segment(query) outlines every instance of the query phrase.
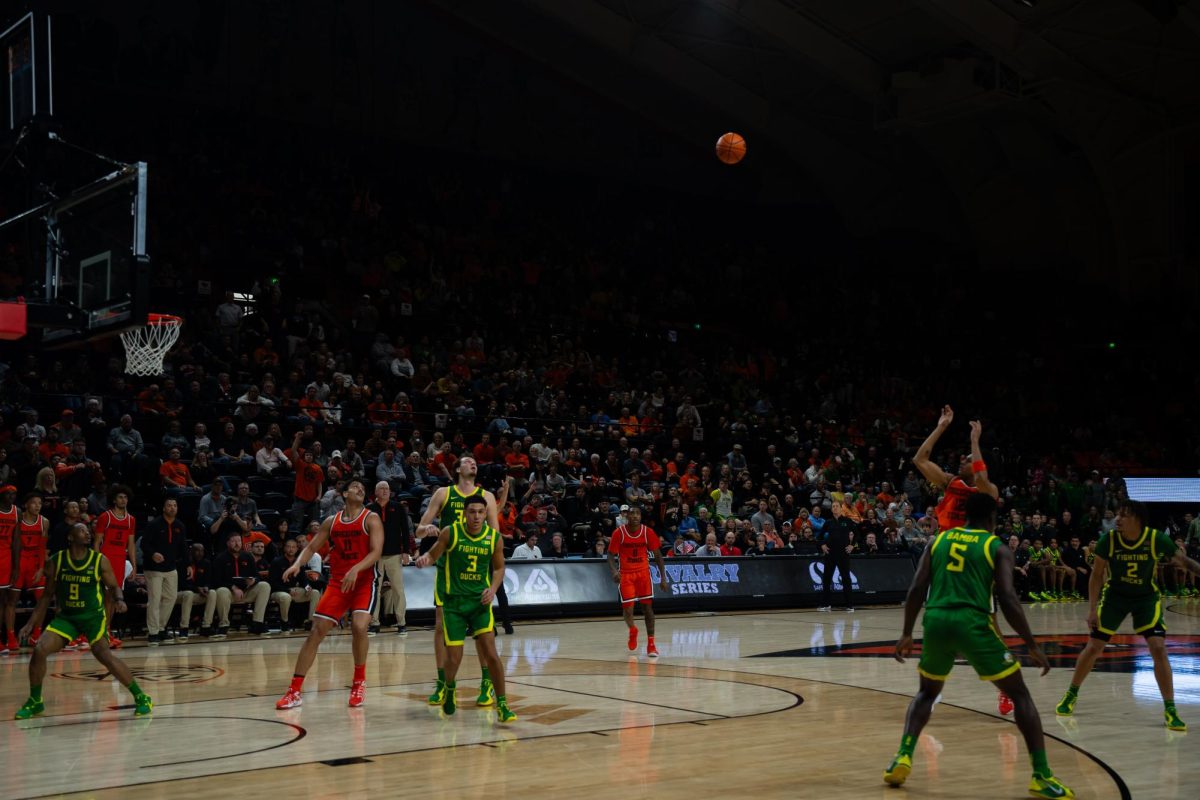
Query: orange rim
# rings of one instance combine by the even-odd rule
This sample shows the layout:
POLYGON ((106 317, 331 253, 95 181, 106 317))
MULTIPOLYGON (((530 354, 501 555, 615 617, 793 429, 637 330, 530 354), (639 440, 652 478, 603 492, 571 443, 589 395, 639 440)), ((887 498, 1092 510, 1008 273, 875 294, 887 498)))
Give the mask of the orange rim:
POLYGON ((154 313, 148 313, 147 326, 165 326, 180 325, 183 321, 181 317, 174 315, 154 313))

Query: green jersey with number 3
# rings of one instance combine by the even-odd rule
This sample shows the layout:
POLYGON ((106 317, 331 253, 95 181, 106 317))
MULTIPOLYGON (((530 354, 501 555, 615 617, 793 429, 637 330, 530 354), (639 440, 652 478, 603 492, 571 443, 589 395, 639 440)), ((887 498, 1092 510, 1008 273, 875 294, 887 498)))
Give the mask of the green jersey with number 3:
POLYGON ((473 537, 466 529, 465 523, 454 523, 451 529, 450 542, 444 555, 445 563, 441 569, 444 580, 443 585, 448 587, 447 596, 457 598, 463 597, 480 598, 484 590, 489 587, 492 576, 491 565, 493 554, 499 546, 499 534, 485 523, 479 533, 473 537))
POLYGON ((1157 563, 1160 557, 1171 558, 1178 548, 1167 533, 1146 526, 1137 541, 1129 542, 1116 529, 1103 533, 1095 548, 1096 555, 1108 561, 1109 574, 1106 585, 1111 592, 1127 597, 1146 597, 1156 595, 1159 589, 1155 581, 1157 563))
POLYGON ((930 558, 931 582, 925 608, 933 609, 972 608, 988 615, 993 611, 994 567, 996 550, 1001 546, 999 539, 988 531, 964 528, 954 528, 941 532, 931 546, 930 558))
MULTIPOLYGON (((483 496, 484 489, 480 486, 476 487, 475 491, 465 495, 461 494, 455 485, 450 485, 447 489, 444 501, 439 512, 438 525, 439 529, 450 527, 462 521, 464 516, 466 499, 475 496, 483 496)), ((435 583, 435 599, 445 597, 447 593, 444 566, 446 557, 444 553, 436 563, 437 568, 435 583)))

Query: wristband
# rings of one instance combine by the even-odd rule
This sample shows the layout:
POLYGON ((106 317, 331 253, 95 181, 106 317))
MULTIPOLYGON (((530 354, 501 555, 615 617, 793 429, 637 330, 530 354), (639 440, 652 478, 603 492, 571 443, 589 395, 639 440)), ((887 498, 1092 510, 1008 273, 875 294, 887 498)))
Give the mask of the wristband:
POLYGON ((987 471, 987 467, 985 462, 981 460, 972 460, 972 471, 976 474, 987 471))

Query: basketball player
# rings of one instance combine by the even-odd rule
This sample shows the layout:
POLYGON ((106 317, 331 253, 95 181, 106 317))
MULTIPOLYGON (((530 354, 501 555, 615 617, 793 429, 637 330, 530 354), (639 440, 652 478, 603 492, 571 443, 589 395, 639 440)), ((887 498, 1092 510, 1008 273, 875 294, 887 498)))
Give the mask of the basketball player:
MULTIPOLYGON (((438 488, 431 498, 417 528, 418 537, 439 536, 441 531, 464 519, 466 499, 478 495, 486 500, 486 519, 488 526, 494 530, 499 530, 498 509, 507 499, 509 488, 508 478, 501 486, 499 498, 476 484, 477 464, 473 457, 463 456, 456 465, 457 481, 454 486, 438 488)), ((438 564, 434 587, 435 615, 434 649, 438 676, 435 691, 428 698, 429 705, 442 705, 444 701, 446 649, 444 645, 442 599, 446 589, 443 564, 438 564)), ((489 706, 494 702, 495 694, 483 645, 478 639, 475 644, 482 674, 480 689, 476 702, 476 706, 489 706)), ((501 583, 496 595, 501 607, 506 633, 512 634, 512 624, 507 620, 507 596, 501 583)))
POLYGON ((30 619, 21 631, 22 639, 41 625, 52 597, 56 599, 58 612, 33 652, 29 668, 30 696, 14 716, 18 721, 43 714, 45 709, 41 693, 49 656, 61 650, 78 636, 85 636, 90 641, 92 654, 133 696, 136 716, 149 715, 154 703, 138 686, 128 666, 111 651, 106 640, 105 594, 112 595, 114 607, 123 614, 126 610, 123 591, 108 559, 91 548, 91 533, 86 524, 76 522, 68 533, 68 548, 54 554, 44 565, 46 587, 30 619))
MULTIPOLYGON (((19 600, 21 593, 27 591, 31 593, 36 601, 41 599, 45 585, 45 568, 47 557, 47 548, 49 521, 40 514, 43 502, 40 494, 35 492, 26 496, 23 510, 18 523, 18 565, 17 578, 12 587, 14 599, 19 600)), ((36 646, 42 632, 40 626, 33 628, 31 636, 28 641, 29 646, 36 646)))
POLYGON ((1165 532, 1147 526, 1148 516, 1144 503, 1125 499, 1117 510, 1116 529, 1102 534, 1095 548, 1094 567, 1089 582, 1089 609, 1087 623, 1091 631, 1089 642, 1079 656, 1070 687, 1056 708, 1057 716, 1072 716, 1080 687, 1107 643, 1126 617, 1132 615, 1134 632, 1142 634, 1152 655, 1155 676, 1164 704, 1165 726, 1172 731, 1187 731, 1187 726, 1178 716, 1174 702, 1173 677, 1165 646, 1166 629, 1164 624, 1160 591, 1154 579, 1158 558, 1162 555, 1169 557, 1173 565, 1200 575, 1200 564, 1186 555, 1165 532), (1111 561, 1112 576, 1105 578, 1111 561))
POLYGON ((504 723, 516 721, 517 717, 507 706, 504 670, 496 649, 492 603, 498 589, 503 583, 505 564, 499 531, 484 522, 489 510, 488 500, 480 494, 473 494, 463 500, 463 519, 441 530, 434 546, 417 560, 418 569, 439 562, 439 572, 443 574, 442 625, 445 652, 443 712, 449 715, 456 711, 456 677, 463 653, 463 645, 468 634, 474 635, 477 650, 490 668, 498 721, 504 723))
POLYGON ((645 621, 647 637, 647 656, 654 659, 659 656, 655 642, 655 617, 652 607, 653 592, 647 556, 648 551, 653 553, 659 571, 661 588, 668 592, 669 586, 661 550, 661 541, 653 530, 641 524, 641 506, 630 506, 626 516, 626 524, 619 526, 612 534, 609 546, 608 561, 614 582, 618 584, 623 617, 629 631, 628 648, 631 652, 637 649, 638 630, 634 622, 633 607, 636 602, 641 604, 645 621))
POLYGON ((1043 798, 1074 798, 1074 793, 1055 778, 1047 762, 1043 732, 1038 713, 1020 672, 1020 664, 997 633, 992 616, 993 591, 1010 625, 1026 643, 1030 657, 1047 675, 1050 664, 1034 638, 1012 585, 1013 555, 994 534, 998 503, 989 495, 978 491, 966 497, 966 526, 942 531, 923 554, 906 598, 903 634, 895 646, 895 658, 902 663, 913 647, 912 631, 922 604, 926 607, 923 622, 924 637, 918 670, 920 677, 919 689, 909 706, 899 751, 883 775, 886 784, 901 786, 911 772, 914 748, 957 657, 963 656, 983 680, 994 682, 1015 703, 1015 720, 1030 751, 1033 771, 1028 793, 1043 798))
MULTIPOLYGON (((945 405, 935 429, 923 443, 914 457, 913 463, 931 484, 946 492, 934 511, 941 531, 963 526, 966 521, 965 500, 976 492, 982 492, 996 499, 1000 498, 998 487, 989 480, 986 464, 983 460, 979 442, 982 429, 980 421, 970 421, 970 457, 963 462, 958 475, 951 477, 930 460, 932 449, 944 431, 953 421, 953 410, 949 405, 945 405)), ((1003 717, 1014 711, 1013 701, 999 689, 998 710, 1003 717)))
POLYGON ((311 666, 323 639, 348 610, 351 614, 352 646, 354 670, 349 706, 357 708, 365 704, 365 669, 369 646, 368 630, 378 599, 377 582, 378 574, 377 563, 382 554, 385 533, 379 516, 365 507, 365 484, 357 479, 349 482, 342 491, 346 506, 339 512, 325 519, 317 533, 283 574, 284 581, 291 580, 328 541, 330 548, 331 578, 314 614, 312 628, 298 655, 291 685, 275 707, 282 710, 299 707, 302 703, 301 689, 307 672, 311 666))
POLYGON ((3 613, 3 620, 6 636, 0 645, 0 655, 19 653, 19 643, 16 635, 15 614, 19 593, 14 594, 10 590, 16 583, 19 562, 18 557, 19 540, 17 530, 20 511, 15 505, 16 486, 6 485, 0 487, 0 609, 3 613))
MULTIPOLYGON (((123 584, 125 580, 136 568, 136 553, 135 549, 136 519, 127 509, 131 495, 129 487, 114 484, 109 493, 110 508, 101 514, 96 521, 94 548, 107 557, 118 580, 123 584)), ((106 618, 111 629, 114 609, 111 598, 106 597, 106 618)), ((109 632, 110 647, 119 650, 122 646, 122 641, 109 632)))

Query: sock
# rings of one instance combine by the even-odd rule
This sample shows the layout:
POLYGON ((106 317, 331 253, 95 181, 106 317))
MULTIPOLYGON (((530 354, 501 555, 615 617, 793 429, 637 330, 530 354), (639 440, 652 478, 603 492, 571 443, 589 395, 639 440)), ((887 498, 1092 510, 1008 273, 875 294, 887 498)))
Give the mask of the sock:
POLYGON ((30 699, 40 702, 42 699, 42 685, 31 685, 30 690, 30 699))
POLYGON ((1173 700, 1164 700, 1164 706, 1166 711, 1175 712, 1176 708, 1175 704, 1173 700))
POLYGON ((437 679, 437 685, 440 687, 445 686, 445 672, 443 668, 438 668, 437 671, 438 676, 437 679))
POLYGON ((128 687, 127 687, 129 691, 135 699, 143 694, 143 692, 139 686, 136 681, 131 681, 128 687))
POLYGON ((290 685, 290 690, 297 692, 301 691, 305 679, 305 675, 294 674, 290 685))
POLYGON ((1045 750, 1031 751, 1031 760, 1034 774, 1040 777, 1047 778, 1052 776, 1052 772, 1049 767, 1046 752, 1045 750))
POLYGON ((917 742, 917 737, 906 733, 902 738, 901 744, 899 750, 899 755, 906 755, 911 758, 914 753, 917 742))
POLYGON ((1077 696, 1079 692, 1080 686, 1071 683, 1068 690, 1068 694, 1075 696, 1077 696))
POLYGON ((482 681, 490 681, 490 675, 489 670, 486 666, 482 668, 482 681))
POLYGON ((648 633, 647 638, 648 643, 653 643, 655 642, 655 638, 653 634, 649 634, 648 633))
POLYGON ((497 705, 506 705, 507 701, 506 699, 506 695, 501 695, 497 697, 497 705))
POLYGON ((445 682, 445 689, 453 691, 456 687, 456 681, 452 681, 445 682))
POLYGON ((636 626, 629 626, 629 630, 632 632, 636 632, 637 630, 636 626))
POLYGON ((365 682, 365 664, 355 664, 354 668, 353 679, 354 683, 365 682))

